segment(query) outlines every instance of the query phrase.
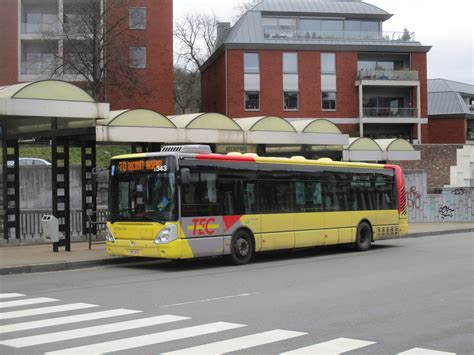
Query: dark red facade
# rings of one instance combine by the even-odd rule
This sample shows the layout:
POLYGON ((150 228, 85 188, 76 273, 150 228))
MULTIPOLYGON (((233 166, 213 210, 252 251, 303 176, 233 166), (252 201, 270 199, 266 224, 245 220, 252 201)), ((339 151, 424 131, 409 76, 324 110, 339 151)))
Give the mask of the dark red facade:
POLYGON ((4 0, 1 5, 0 18, 0 45, 2 49, 2 52, 0 56, 0 86, 13 84, 18 82, 18 0, 4 0))
POLYGON ((435 118, 431 117, 429 120, 429 131, 430 143, 439 144, 464 144, 466 141, 467 121, 465 117, 453 117, 435 118))
MULTIPOLYGON (((202 71, 202 89, 203 111, 215 111, 236 118, 257 116, 274 115, 287 118, 330 118, 336 123, 343 133, 352 133, 357 134, 359 130, 359 124, 354 122, 359 116, 359 93, 356 84, 358 69, 358 51, 329 51, 336 54, 336 70, 337 102, 335 111, 326 111, 322 110, 321 93, 321 55, 324 51, 310 50, 253 50, 249 52, 258 52, 260 61, 260 110, 256 111, 245 110, 244 103, 244 53, 249 51, 238 49, 225 49, 202 71), (284 111, 282 98, 283 88, 283 69, 282 56, 284 52, 298 52, 299 106, 297 111, 284 111)), ((417 71, 419 76, 421 97, 421 118, 427 118, 427 76, 426 53, 412 53, 410 60, 410 70, 417 71)), ((428 125, 422 124, 422 142, 428 142, 429 138, 428 125)), ((415 87, 412 91, 412 102, 417 102, 415 87)), ((416 125, 413 125, 413 133, 416 137, 416 125)))
MULTIPOLYGON (((129 69, 133 72, 131 80, 136 80, 136 88, 132 95, 116 86, 106 86, 106 101, 110 103, 112 110, 135 108, 146 108, 155 110, 165 115, 170 115, 174 113, 173 83, 173 7, 172 0, 131 0, 130 6, 137 7, 146 7, 146 29, 125 29, 120 36, 120 40, 124 45, 120 47, 121 55, 125 58, 129 57, 128 46, 146 47, 146 68, 129 69)), ((127 17, 128 8, 123 8, 113 13, 114 17, 127 17)), ((117 23, 112 19, 111 23, 117 23)))

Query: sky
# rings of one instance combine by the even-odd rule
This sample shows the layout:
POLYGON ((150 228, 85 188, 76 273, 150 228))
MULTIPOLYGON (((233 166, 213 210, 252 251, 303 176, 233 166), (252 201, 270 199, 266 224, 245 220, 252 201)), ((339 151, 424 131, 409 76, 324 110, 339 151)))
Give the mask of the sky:
MULTIPOLYGON (((428 53, 428 78, 443 78, 468 83, 474 85, 474 0, 364 0, 367 2, 395 15, 390 19, 384 22, 383 30, 401 32, 405 27, 411 32, 415 32, 415 39, 426 46, 433 46, 428 53)), ((197 11, 216 15, 220 21, 231 21, 235 15, 234 7, 243 1, 241 0, 174 0, 174 16, 175 20, 191 12, 197 11)))

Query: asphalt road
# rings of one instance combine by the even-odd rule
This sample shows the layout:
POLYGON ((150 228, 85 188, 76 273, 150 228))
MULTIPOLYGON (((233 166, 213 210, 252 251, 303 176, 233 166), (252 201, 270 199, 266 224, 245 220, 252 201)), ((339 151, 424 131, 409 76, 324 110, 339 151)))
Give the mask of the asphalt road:
POLYGON ((37 354, 67 349, 75 353, 96 353, 116 351, 122 354, 157 354, 185 349, 187 353, 233 353, 274 354, 305 348, 306 353, 391 354, 435 351, 464 354, 474 354, 474 261, 473 234, 467 233, 378 242, 367 252, 355 252, 339 248, 314 249, 258 255, 252 263, 244 266, 226 266, 221 258, 181 262, 157 261, 72 271, 0 276, 0 354, 37 354))

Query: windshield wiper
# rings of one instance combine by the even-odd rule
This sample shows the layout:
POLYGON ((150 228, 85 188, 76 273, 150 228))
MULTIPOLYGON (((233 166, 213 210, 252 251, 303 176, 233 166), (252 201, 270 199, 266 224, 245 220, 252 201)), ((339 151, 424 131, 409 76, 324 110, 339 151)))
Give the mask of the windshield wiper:
POLYGON ((151 217, 145 214, 143 217, 142 215, 142 217, 151 221, 157 222, 164 225, 167 222, 156 218, 151 217))

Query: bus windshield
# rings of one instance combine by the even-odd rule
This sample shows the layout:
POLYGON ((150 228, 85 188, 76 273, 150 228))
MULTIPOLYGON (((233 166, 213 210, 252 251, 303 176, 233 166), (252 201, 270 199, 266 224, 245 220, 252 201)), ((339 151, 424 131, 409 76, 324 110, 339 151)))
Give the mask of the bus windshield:
POLYGON ((149 169, 146 168, 149 161, 145 161, 142 166, 139 161, 131 161, 119 162, 111 167, 111 189, 112 193, 110 199, 111 221, 155 221, 164 224, 165 222, 177 220, 177 200, 176 177, 175 170, 171 168, 169 160, 166 165, 163 160, 159 160, 159 165, 156 164, 149 169), (143 166, 143 170, 139 169, 143 166))

